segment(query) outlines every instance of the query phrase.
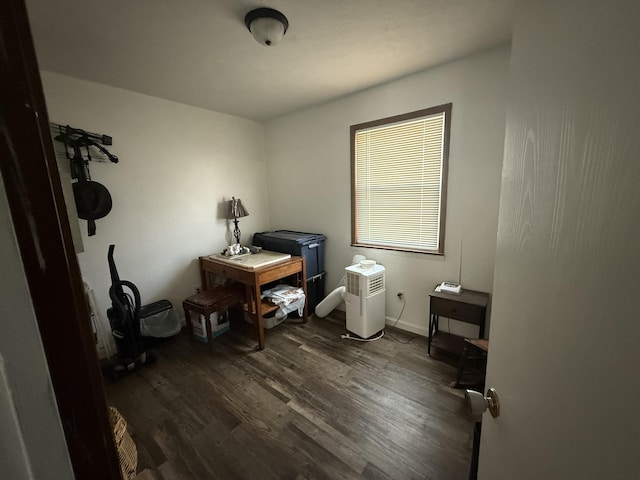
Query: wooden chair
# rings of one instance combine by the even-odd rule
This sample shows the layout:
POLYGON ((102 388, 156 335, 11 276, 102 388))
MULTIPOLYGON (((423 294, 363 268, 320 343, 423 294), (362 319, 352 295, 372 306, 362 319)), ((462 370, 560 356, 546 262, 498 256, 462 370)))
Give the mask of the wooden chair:
POLYGON ((451 385, 455 388, 459 388, 471 386, 477 386, 484 390, 484 386, 486 370, 486 360, 488 355, 489 345, 489 340, 485 339, 474 339, 464 338, 465 345, 459 362, 457 376, 455 382, 451 385), (465 376, 471 377, 463 382, 465 376))
POLYGON ((210 318, 212 313, 225 310, 243 303, 245 299, 244 291, 240 288, 221 286, 216 286, 208 290, 191 296, 183 301, 183 307, 185 314, 185 320, 189 331, 193 339, 193 329, 190 316, 190 312, 194 312, 205 317, 205 333, 208 339, 211 339, 212 329, 210 318))

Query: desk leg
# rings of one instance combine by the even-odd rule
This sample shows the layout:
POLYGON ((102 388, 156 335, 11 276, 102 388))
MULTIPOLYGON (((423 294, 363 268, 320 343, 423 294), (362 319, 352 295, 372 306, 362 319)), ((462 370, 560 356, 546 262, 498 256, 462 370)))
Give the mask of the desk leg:
POLYGON ((437 331, 438 329, 438 316, 434 314, 430 314, 429 318, 428 341, 428 354, 430 357, 431 353, 431 345, 433 337, 437 331))
POLYGON ((253 292, 250 285, 249 284, 245 284, 245 299, 247 310, 247 314, 251 317, 254 313, 252 298, 253 292))
POLYGON ((264 328, 263 323, 263 319, 261 305, 261 293, 260 286, 256 284, 254 287, 253 293, 255 302, 255 318, 257 331, 258 341, 258 350, 263 350, 265 347, 264 328))
POLYGON ((186 326, 191 340, 193 339, 193 329, 191 321, 189 309, 185 306, 183 304, 183 310, 184 308, 186 326))

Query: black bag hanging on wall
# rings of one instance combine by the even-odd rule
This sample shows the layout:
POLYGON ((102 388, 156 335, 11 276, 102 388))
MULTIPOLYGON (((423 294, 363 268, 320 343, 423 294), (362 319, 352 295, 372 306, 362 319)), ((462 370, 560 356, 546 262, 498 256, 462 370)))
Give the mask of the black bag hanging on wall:
POLYGON ((106 187, 99 183, 91 180, 86 163, 82 156, 78 145, 74 145, 74 155, 71 160, 72 166, 72 171, 77 177, 78 181, 73 184, 73 189, 76 206, 79 218, 84 219, 88 221, 88 236, 95 235, 96 231, 95 220, 105 217, 111 211, 112 205, 112 199, 110 194, 106 187))

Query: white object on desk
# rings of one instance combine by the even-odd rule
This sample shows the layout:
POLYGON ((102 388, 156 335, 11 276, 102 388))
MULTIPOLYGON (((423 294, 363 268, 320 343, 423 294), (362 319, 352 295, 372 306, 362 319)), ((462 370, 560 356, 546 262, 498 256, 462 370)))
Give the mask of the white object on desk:
POLYGON ((255 270, 262 267, 290 259, 292 255, 283 253, 261 250, 260 252, 253 254, 247 254, 229 257, 221 254, 215 254, 210 256, 210 258, 230 264, 246 270, 255 270))
POLYGON ((459 294, 461 293, 461 285, 456 283, 448 282, 443 282, 435 288, 435 291, 438 292, 446 293, 459 294))

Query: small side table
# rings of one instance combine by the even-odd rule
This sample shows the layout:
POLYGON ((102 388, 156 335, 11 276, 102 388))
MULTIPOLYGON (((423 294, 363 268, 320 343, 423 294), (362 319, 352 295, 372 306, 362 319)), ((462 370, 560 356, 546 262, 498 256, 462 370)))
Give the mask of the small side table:
POLYGON ((445 332, 439 332, 439 317, 442 316, 479 326, 479 338, 484 338, 484 333, 487 307, 489 300, 489 294, 484 292, 463 289, 460 294, 454 294, 434 291, 430 293, 430 308, 428 346, 428 354, 431 355, 431 345, 458 354, 462 352, 464 345, 464 337, 445 332))

